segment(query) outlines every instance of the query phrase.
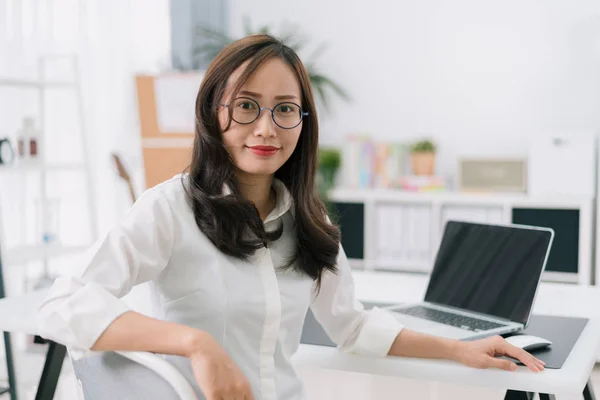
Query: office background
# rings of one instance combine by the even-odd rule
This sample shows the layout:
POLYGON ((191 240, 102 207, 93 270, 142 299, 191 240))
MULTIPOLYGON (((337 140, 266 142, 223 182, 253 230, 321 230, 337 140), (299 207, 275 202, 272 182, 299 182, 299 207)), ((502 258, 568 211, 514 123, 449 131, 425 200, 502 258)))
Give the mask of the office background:
MULTIPOLYGON (((545 225, 557 229, 557 237, 546 280, 571 285, 598 284, 597 224, 598 134, 600 121, 600 5, 592 1, 475 1, 305 1, 293 3, 262 0, 145 0, 0 0, 0 139, 7 138, 17 157, 0 164, 0 240, 9 294, 19 294, 47 284, 52 278, 78 265, 84 250, 126 212, 135 196, 154 183, 147 175, 148 170, 161 170, 172 149, 189 147, 189 137, 160 132, 157 138, 145 136, 143 118, 157 118, 157 114, 143 115, 136 78, 145 77, 153 80, 158 99, 169 99, 181 89, 169 78, 200 73, 211 57, 196 50, 215 44, 203 27, 237 38, 266 26, 276 35, 290 34, 307 42, 300 55, 307 62, 317 49, 315 68, 342 88, 347 97, 329 90, 329 108, 320 107, 321 148, 341 157, 341 163, 324 191, 342 227, 344 243, 355 269, 426 276, 445 220, 452 218, 545 225), (435 149, 433 170, 417 176, 411 149, 426 140, 435 149), (19 157, 19 139, 37 139, 39 154, 19 157), (112 154, 118 155, 130 180, 120 174, 112 154), (39 63, 43 55, 59 53, 68 56, 39 63), (25 126, 27 116, 33 119, 33 128, 25 126)), ((19 346, 25 365, 36 365, 35 346, 23 337, 19 346)), ((322 180, 330 166, 321 164, 322 180)))

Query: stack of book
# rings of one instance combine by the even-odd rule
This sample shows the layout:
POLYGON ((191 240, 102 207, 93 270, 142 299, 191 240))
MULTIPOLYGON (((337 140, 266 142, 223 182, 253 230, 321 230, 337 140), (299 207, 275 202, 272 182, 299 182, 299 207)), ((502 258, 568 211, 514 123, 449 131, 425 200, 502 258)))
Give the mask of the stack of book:
POLYGON ((356 189, 377 188, 387 188, 411 191, 422 191, 441 190, 445 189, 444 180, 439 177, 413 177, 410 162, 410 143, 404 142, 386 142, 376 141, 368 136, 360 135, 347 136, 342 149, 342 183, 344 187, 356 189))

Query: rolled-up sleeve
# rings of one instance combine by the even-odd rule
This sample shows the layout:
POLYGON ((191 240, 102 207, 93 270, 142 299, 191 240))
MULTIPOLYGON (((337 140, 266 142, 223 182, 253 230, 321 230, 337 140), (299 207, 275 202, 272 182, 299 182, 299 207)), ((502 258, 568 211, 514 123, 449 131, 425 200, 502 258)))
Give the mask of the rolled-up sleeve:
POLYGON ((169 202, 158 189, 151 189, 144 193, 123 219, 102 239, 89 251, 87 259, 78 273, 72 276, 59 277, 51 287, 48 294, 38 310, 37 320, 38 328, 41 336, 78 350, 89 350, 109 325, 118 317, 130 309, 121 298, 129 292, 133 286, 153 279, 158 276, 168 263, 173 245, 174 228, 173 216, 169 202))
POLYGON ((323 276, 321 286, 312 302, 311 309, 317 320, 323 327, 331 339, 343 350, 354 353, 373 356, 383 356, 387 355, 395 339, 404 327, 388 312, 376 307, 367 311, 355 296, 355 289, 352 275, 346 255, 340 245, 336 273, 325 272, 323 276))

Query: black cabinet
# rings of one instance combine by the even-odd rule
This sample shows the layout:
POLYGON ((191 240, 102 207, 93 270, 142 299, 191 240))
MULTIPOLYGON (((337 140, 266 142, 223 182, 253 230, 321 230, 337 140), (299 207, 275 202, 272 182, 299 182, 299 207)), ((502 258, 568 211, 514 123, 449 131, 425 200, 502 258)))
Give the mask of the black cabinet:
POLYGON ((364 259, 364 203, 354 203, 334 202, 332 204, 331 219, 339 225, 341 232, 341 243, 348 258, 353 259, 364 259))
POLYGON ((545 271, 569 273, 578 273, 579 255, 579 233, 580 211, 571 209, 549 209, 527 208, 512 208, 512 223, 552 228, 555 232, 554 238, 545 271))

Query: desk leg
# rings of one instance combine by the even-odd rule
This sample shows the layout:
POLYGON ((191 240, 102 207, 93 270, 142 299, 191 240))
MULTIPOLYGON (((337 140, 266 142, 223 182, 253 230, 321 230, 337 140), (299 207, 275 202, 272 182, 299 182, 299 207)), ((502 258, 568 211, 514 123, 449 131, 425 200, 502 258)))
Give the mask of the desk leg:
MULTIPOLYGON (((531 400, 535 397, 533 393, 524 392, 520 391, 508 390, 505 396, 504 400, 531 400)), ((583 392, 583 396, 584 400, 596 400, 591 381, 589 381, 585 387, 583 392)), ((540 400, 556 400, 556 396, 551 394, 539 394, 540 400)))
POLYGON ((11 342, 10 333, 4 332, 4 337, 6 360, 7 371, 9 386, 9 392, 11 400, 17 400, 17 384, 15 376, 13 355, 12 350, 11 342))
POLYGON ((533 400, 534 396, 534 394, 529 392, 525 392, 512 390, 507 390, 504 400, 533 400))
POLYGON ((64 360, 66 353, 66 347, 51 341, 48 341, 48 349, 44 367, 41 376, 35 400, 49 400, 53 399, 64 360))
POLYGON ((584 389, 583 394, 584 400, 595 400, 596 398, 593 389, 592 385, 591 380, 588 380, 588 382, 585 388, 584 389))

